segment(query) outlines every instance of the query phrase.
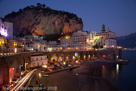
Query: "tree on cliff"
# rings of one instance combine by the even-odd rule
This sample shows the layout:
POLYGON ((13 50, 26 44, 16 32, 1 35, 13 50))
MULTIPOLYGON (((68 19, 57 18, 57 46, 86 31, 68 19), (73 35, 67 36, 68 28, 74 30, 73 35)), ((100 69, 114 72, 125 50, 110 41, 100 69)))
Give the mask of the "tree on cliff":
POLYGON ((39 3, 37 3, 37 6, 40 7, 42 5, 39 3))

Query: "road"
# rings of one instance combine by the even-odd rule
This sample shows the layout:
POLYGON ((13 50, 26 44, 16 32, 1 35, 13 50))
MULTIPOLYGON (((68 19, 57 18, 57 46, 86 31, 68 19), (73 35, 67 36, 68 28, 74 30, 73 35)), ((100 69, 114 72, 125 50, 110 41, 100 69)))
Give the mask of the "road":
POLYGON ((11 91, 18 90, 20 90, 22 86, 23 88, 24 85, 28 80, 34 72, 35 71, 38 69, 33 69, 35 70, 32 70, 26 75, 17 83, 15 87, 14 86, 12 90, 11 88, 11 91))
MULTIPOLYGON (((56 73, 51 74, 47 77, 43 77, 39 78, 38 75, 40 71, 41 73, 40 69, 36 71, 36 73, 32 80, 31 79, 30 85, 34 85, 32 86, 36 87, 38 86, 35 81, 39 79, 41 84, 44 84, 42 85, 46 86, 47 91, 116 91, 116 88, 109 82, 105 79, 104 79, 101 77, 93 77, 90 75, 90 71, 83 65, 78 68, 73 70, 74 71, 64 71, 56 73), (57 90, 50 90, 49 87, 52 87, 55 86, 57 87, 57 90)), ((96 64, 92 63, 93 66, 98 66, 98 64, 96 64)))

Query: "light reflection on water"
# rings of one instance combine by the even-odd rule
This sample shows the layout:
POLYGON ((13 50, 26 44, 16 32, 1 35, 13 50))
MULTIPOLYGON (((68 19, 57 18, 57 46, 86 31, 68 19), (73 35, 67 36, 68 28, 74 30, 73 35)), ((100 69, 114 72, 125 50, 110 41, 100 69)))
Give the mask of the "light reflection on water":
POLYGON ((119 70, 119 64, 116 64, 116 73, 118 76, 119 70))
POLYGON ((121 69, 121 65, 117 64, 105 64, 107 65, 103 65, 102 68, 102 76, 105 80, 106 79, 116 87, 117 84, 116 84, 118 81, 120 75, 121 69))
POLYGON ((136 71, 135 73, 136 67, 136 56, 135 58, 136 54, 136 51, 122 51, 122 56, 127 59, 129 59, 132 61, 127 65, 111 64, 106 65, 102 66, 102 76, 103 78, 108 80, 110 82, 115 86, 116 86, 119 91, 136 91, 136 84, 135 86, 136 80, 136 71))

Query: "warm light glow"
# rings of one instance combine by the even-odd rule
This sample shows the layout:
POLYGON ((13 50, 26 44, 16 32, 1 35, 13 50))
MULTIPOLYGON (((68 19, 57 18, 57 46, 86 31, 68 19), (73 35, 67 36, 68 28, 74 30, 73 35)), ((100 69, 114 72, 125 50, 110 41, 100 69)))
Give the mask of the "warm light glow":
POLYGON ((118 50, 119 49, 123 48, 121 46, 117 46, 118 50))
POLYGON ((38 45, 38 48, 40 48, 40 45, 38 45))
POLYGON ((84 59, 86 59, 86 55, 84 55, 84 59))
POLYGON ((66 39, 70 39, 70 36, 65 36, 66 39))
POLYGON ((94 40, 91 40, 89 41, 94 43, 94 40))
POLYGON ((88 57, 90 58, 90 54, 88 57))
POLYGON ((46 68, 47 68, 47 65, 44 65, 41 67, 46 68))
POLYGON ((17 52, 17 48, 15 48, 15 54, 17 52))
POLYGON ((14 46, 18 46, 17 45, 14 41, 14 46))
POLYGON ((76 60, 76 63, 78 63, 78 60, 76 60))
POLYGON ((9 71, 9 82, 12 82, 13 72, 13 68, 10 68, 9 71))
POLYGON ((114 47, 114 45, 111 46, 114 47))
POLYGON ((103 58, 107 57, 105 56, 107 55, 102 55, 103 58))
POLYGON ((51 61, 53 61, 53 57, 52 56, 51 61))
POLYGON ((61 38, 57 39, 60 40, 61 40, 61 38))
POLYGON ((73 59, 75 59, 75 56, 73 56, 73 59))
POLYGON ((67 62, 63 62, 64 66, 66 63, 67 62))
POLYGON ((87 39, 86 42, 89 42, 89 39, 87 39))

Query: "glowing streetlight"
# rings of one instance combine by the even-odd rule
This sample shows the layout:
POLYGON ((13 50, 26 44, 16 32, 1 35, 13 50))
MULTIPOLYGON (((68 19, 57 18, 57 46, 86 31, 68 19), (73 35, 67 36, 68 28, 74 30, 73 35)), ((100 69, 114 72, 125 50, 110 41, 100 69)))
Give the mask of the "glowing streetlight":
POLYGON ((47 65, 44 65, 41 67, 46 68, 47 68, 47 65))
POLYGON ((76 60, 76 63, 78 63, 78 60, 76 60))
POLYGON ((39 73, 39 77, 41 77, 41 73, 39 73))
POLYGON ((67 62, 63 62, 64 66, 66 63, 67 62))

